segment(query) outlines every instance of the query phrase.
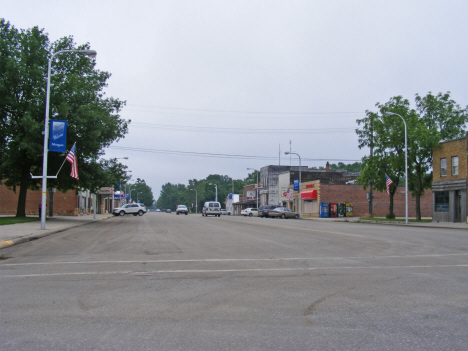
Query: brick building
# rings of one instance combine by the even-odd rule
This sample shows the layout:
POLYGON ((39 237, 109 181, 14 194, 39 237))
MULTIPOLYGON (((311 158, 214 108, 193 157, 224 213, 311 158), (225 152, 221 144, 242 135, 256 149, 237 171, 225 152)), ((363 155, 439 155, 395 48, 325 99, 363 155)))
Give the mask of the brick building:
MULTIPOLYGON (((48 189, 47 194, 47 216, 64 215, 76 216, 86 214, 91 214, 93 211, 93 194, 89 191, 78 191, 70 190, 65 192, 55 191, 55 189, 48 189)), ((0 185, 0 215, 16 215, 16 212, 18 203, 19 187, 17 187, 17 191, 15 192, 4 185, 0 185)), ((110 213, 112 210, 112 192, 111 188, 102 188, 96 198, 96 213, 110 213)), ((42 203, 41 190, 28 190, 26 200, 26 215, 39 215, 39 209, 42 203)), ((113 206, 118 206, 118 202, 116 199, 113 206)))
MULTIPOLYGON (((319 217, 319 203, 353 203, 353 216, 359 217, 368 214, 369 206, 367 196, 367 191, 363 190, 363 186, 343 183, 339 184, 325 180, 316 180, 301 183, 301 190, 303 217, 319 217)), ((385 217, 389 212, 389 195, 385 192, 379 192, 373 191, 373 215, 377 217, 385 217)), ((397 191, 394 196, 394 214, 399 217, 404 217, 406 208, 405 199, 405 187, 398 187, 397 191)), ((426 190, 424 195, 421 199, 421 215, 424 217, 431 217, 432 213, 432 190, 426 190)), ((299 211, 299 191, 294 191, 290 201, 285 196, 281 196, 280 200, 291 209, 299 211)), ((408 214, 411 218, 416 216, 415 205, 415 200, 411 195, 408 199, 408 214)), ((292 191, 293 187, 291 183, 290 190, 292 191)))
POLYGON ((468 132, 465 137, 440 143, 439 146, 433 149, 433 182, 432 186, 433 194, 433 221, 450 222, 467 222, 467 181, 468 177, 467 168, 468 132))

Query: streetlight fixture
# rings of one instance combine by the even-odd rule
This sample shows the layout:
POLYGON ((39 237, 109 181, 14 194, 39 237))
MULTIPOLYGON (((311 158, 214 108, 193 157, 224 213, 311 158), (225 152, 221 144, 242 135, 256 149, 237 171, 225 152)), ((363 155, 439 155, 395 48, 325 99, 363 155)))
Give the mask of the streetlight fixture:
POLYGON ((405 119, 400 115, 398 113, 388 112, 388 111, 384 113, 388 116, 390 116, 394 115, 398 116, 403 120, 405 129, 405 188, 406 186, 405 193, 406 211, 405 216, 405 223, 408 224, 408 171, 407 158, 408 160, 407 151, 407 127, 405 119))
POLYGON ((32 177, 35 178, 42 178, 42 188, 41 211, 41 229, 44 230, 45 228, 46 214, 46 200, 47 182, 47 178, 55 179, 58 176, 47 176, 48 154, 49 125, 49 116, 50 94, 50 87, 51 65, 53 60, 56 55, 63 53, 70 53, 72 52, 85 55, 91 57, 96 57, 96 51, 92 50, 60 50, 53 54, 50 58, 48 62, 47 80, 46 97, 45 126, 44 124, 44 140, 43 163, 43 172, 42 177, 32 177))
POLYGON ((257 176, 256 189, 256 207, 258 211, 258 175, 259 171, 255 169, 251 168, 247 168, 247 170, 251 170, 255 171, 257 176))
POLYGON ((215 195, 216 193, 215 198, 216 203, 218 201, 217 194, 217 184, 211 183, 208 184, 210 185, 214 185, 215 187, 216 192, 215 195))
POLYGON ((198 193, 197 189, 188 189, 196 192, 196 215, 198 212, 198 206, 197 193, 198 193))
POLYGON ((299 216, 302 217, 302 207, 301 190, 301 158, 299 154, 292 152, 285 152, 285 155, 292 154, 294 154, 298 156, 299 160, 299 213, 300 211, 299 216))

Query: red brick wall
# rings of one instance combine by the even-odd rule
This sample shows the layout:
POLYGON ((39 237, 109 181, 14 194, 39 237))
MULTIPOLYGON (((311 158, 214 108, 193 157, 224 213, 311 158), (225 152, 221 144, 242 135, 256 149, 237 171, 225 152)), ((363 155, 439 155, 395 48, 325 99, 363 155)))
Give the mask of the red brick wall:
MULTIPOLYGON (((57 191, 54 195, 54 215, 77 215, 78 211, 78 197, 75 193, 75 191, 68 191, 64 193, 57 191)), ((0 185, 0 214, 7 215, 15 215, 17 208, 19 192, 19 186, 16 190, 16 193, 8 189, 5 185, 0 185)), ((26 215, 38 215, 39 206, 41 205, 41 190, 35 191, 28 190, 26 201, 26 215)), ((49 196, 49 192, 47 195, 47 205, 48 207, 49 196)))
MULTIPOLYGON (((369 212, 369 203, 367 197, 368 190, 363 190, 362 185, 334 185, 320 184, 319 202, 330 203, 336 203, 353 202, 353 216, 363 216, 369 212)), ((381 193, 373 190, 373 216, 382 217, 389 213, 389 195, 385 192, 381 193)), ((405 217, 405 187, 399 187, 394 197, 394 212, 397 217, 405 217)), ((432 190, 426 190, 424 195, 421 199, 421 217, 432 217, 432 190)), ((416 217, 415 206, 415 200, 409 193, 408 200, 408 212, 409 217, 416 217)))

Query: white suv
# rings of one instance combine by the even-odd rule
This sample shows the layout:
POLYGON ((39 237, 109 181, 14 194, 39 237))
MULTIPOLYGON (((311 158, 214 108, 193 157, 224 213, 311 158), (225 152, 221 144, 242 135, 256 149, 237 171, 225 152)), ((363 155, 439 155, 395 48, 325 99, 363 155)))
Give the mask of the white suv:
POLYGON ((131 203, 127 204, 124 204, 122 207, 114 208, 113 213, 114 216, 123 216, 126 214, 132 214, 135 216, 139 215, 140 216, 141 216, 148 211, 147 210, 145 206, 141 204, 135 203, 131 203))

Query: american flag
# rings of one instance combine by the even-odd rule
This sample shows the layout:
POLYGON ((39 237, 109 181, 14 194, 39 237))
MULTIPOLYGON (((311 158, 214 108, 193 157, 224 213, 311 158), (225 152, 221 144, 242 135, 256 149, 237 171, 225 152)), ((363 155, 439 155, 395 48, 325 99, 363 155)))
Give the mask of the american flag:
POLYGON ((291 193, 290 189, 288 189, 286 195, 286 197, 289 201, 291 197, 292 195, 292 191, 291 193))
POLYGON ((386 175, 386 184, 387 194, 390 195, 390 191, 389 188, 391 184, 393 184, 392 180, 387 176, 389 175, 386 175))
POLYGON ((67 161, 71 163, 72 167, 71 166, 71 171, 70 176, 78 180, 78 169, 77 164, 76 147, 76 143, 75 143, 68 154, 66 158, 67 161))

